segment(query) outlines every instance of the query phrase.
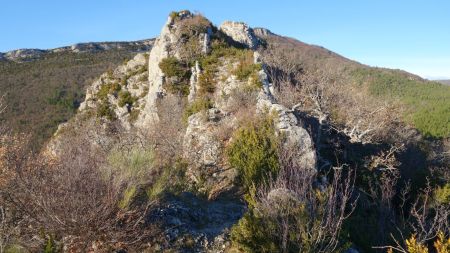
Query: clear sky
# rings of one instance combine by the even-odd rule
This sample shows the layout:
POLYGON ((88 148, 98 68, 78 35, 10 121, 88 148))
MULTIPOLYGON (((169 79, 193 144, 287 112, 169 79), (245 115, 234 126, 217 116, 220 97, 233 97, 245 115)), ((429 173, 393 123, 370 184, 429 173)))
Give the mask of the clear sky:
POLYGON ((200 12, 217 25, 225 20, 244 21, 253 27, 266 27, 278 34, 296 38, 304 42, 323 46, 344 56, 368 65, 403 69, 427 78, 450 78, 450 0, 311 0, 307 1, 297 0, 175 0, 0 0, 0 52, 21 48, 52 48, 69 45, 80 42, 101 41, 136 40, 157 36, 170 11, 186 9, 200 12))

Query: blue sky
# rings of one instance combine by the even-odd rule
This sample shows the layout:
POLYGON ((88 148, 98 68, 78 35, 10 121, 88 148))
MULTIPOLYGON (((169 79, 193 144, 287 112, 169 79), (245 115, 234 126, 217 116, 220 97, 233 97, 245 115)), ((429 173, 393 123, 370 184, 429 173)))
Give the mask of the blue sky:
POLYGON ((403 69, 428 78, 450 78, 450 0, 340 0, 312 0, 308 1, 294 0, 275 1, 233 0, 218 1, 214 0, 45 0, 0 0, 1 13, 0 18, 0 52, 21 48, 53 48, 81 42, 96 41, 136 40, 157 36, 170 11, 186 9, 202 13, 217 25, 226 20, 244 21, 254 27, 265 27, 279 34, 296 38, 304 42, 323 46, 344 56, 369 65, 403 69))

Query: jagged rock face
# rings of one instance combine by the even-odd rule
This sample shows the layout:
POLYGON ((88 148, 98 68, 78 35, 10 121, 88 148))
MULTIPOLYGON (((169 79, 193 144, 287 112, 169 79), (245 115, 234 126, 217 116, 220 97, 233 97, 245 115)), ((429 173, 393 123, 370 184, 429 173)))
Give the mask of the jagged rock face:
POLYGON ((289 145, 297 148, 296 164, 300 167, 310 170, 316 170, 316 165, 317 159, 313 141, 307 130, 305 129, 303 125, 291 110, 282 105, 277 104, 272 93, 273 89, 268 81, 266 73, 262 69, 260 72, 260 77, 263 84, 263 87, 258 97, 257 108, 258 113, 262 113, 267 111, 275 113, 277 114, 276 130, 283 135, 284 142, 283 145, 289 145))
POLYGON ((196 61, 194 66, 191 68, 190 87, 188 98, 188 102, 193 102, 196 96, 197 92, 197 89, 198 91, 200 87, 197 85, 199 84, 198 79, 201 72, 201 70, 198 61, 196 61))
POLYGON ((255 28, 253 29, 255 34, 255 35, 260 36, 265 36, 274 35, 274 33, 272 33, 269 29, 263 28, 255 28))
MULTIPOLYGON (((110 73, 104 73, 87 88, 85 100, 80 104, 77 115, 69 122, 60 124, 51 141, 47 144, 46 151, 49 155, 57 156, 61 151, 61 145, 67 132, 80 131, 85 131, 86 125, 93 124, 90 119, 96 116, 98 108, 104 103, 108 103, 112 115, 119 123, 121 131, 129 131, 133 125, 134 119, 140 112, 145 105, 145 97, 148 91, 147 72, 146 73, 147 61, 147 53, 139 53, 132 59, 120 66, 110 73), (134 100, 132 105, 126 103, 121 105, 119 92, 125 93, 129 93, 134 100), (106 97, 101 99, 100 94, 104 88, 114 84, 120 85, 120 91, 114 92, 108 91, 108 94, 102 94, 106 97)), ((103 124, 96 124, 90 127, 96 130, 90 134, 92 137, 90 141, 93 146, 108 146, 114 142, 115 136, 110 136, 111 130, 107 120, 103 118, 99 121, 103 124)))
POLYGON ((214 199, 222 193, 233 190, 234 182, 237 176, 237 172, 228 165, 224 154, 225 146, 225 140, 220 139, 220 130, 226 128, 235 128, 235 123, 231 116, 221 111, 217 108, 213 108, 205 112, 200 112, 193 115, 188 119, 188 126, 184 138, 183 144, 184 156, 189 163, 187 175, 190 179, 197 187, 199 191, 207 195, 209 199, 214 199))
MULTIPOLYGON (((137 124, 142 126, 150 124, 158 120, 156 101, 164 95, 163 85, 164 79, 164 75, 159 67, 159 63, 165 58, 172 56, 180 58, 180 53, 184 44, 179 42, 183 41, 180 37, 180 28, 179 23, 184 20, 191 19, 195 16, 187 11, 182 11, 168 17, 168 19, 154 45, 150 53, 148 67, 149 92, 147 97, 147 101, 143 116, 138 120, 137 124)), ((209 50, 209 35, 212 29, 208 27, 208 32, 200 34, 198 38, 200 45, 202 45, 202 52, 206 54, 209 50)))
MULTIPOLYGON (((236 66, 236 63, 223 60, 223 64, 216 73, 217 77, 227 77, 218 79, 215 91, 212 95, 214 102, 214 107, 206 112, 199 112, 189 117, 188 124, 183 144, 184 156, 189 163, 188 174, 194 183, 200 187, 201 191, 205 193, 212 199, 227 191, 233 190, 236 177, 236 172, 226 162, 224 151, 225 146, 229 139, 223 139, 223 132, 235 130, 239 127, 230 107, 237 100, 236 91, 248 84, 247 81, 242 81, 236 78, 230 71, 230 66, 236 66)), ((277 133, 283 136, 283 145, 293 146, 299 151, 295 161, 300 167, 310 170, 316 170, 316 155, 312 139, 309 134, 291 110, 277 103, 272 95, 272 86, 268 80, 266 72, 262 69, 258 73, 262 87, 255 102, 256 113, 272 112, 277 115, 275 125, 277 133)), ((254 56, 255 63, 260 62, 259 55, 255 51, 254 56)), ((196 87, 196 83, 192 80, 191 87, 196 87)), ((194 94, 191 100, 196 99, 194 94)))
POLYGON ((104 73, 87 89, 85 101, 80 105, 79 110, 82 111, 89 109, 96 109, 101 103, 99 96, 103 86, 115 84, 120 85, 120 89, 119 93, 129 93, 132 98, 134 98, 133 105, 126 103, 122 105, 120 95, 113 92, 107 93, 107 101, 112 109, 114 115, 122 124, 125 128, 129 129, 133 120, 130 118, 132 111, 136 110, 136 114, 145 107, 146 102, 145 97, 148 91, 147 73, 146 70, 147 61, 146 54, 141 53, 136 55, 133 59, 129 61, 125 64, 118 67, 112 73, 104 73))
POLYGON ((254 33, 253 29, 249 27, 245 23, 241 22, 225 21, 220 27, 219 29, 234 40, 248 46, 251 49, 255 49, 259 46, 259 42, 257 38, 254 33))

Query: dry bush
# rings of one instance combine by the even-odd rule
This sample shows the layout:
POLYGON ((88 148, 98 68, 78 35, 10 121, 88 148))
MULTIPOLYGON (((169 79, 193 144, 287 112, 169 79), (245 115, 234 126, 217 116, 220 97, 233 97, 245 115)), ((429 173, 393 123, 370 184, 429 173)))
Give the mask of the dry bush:
MULTIPOLYGON (((413 236, 417 243, 424 245, 435 239, 440 231, 444 236, 448 237, 450 233, 449 226, 450 209, 447 203, 441 203, 434 198, 434 191, 428 180, 426 186, 417 193, 413 193, 410 182, 400 186, 400 171, 396 168, 397 164, 388 158, 381 166, 377 167, 377 171, 379 175, 377 179, 370 182, 369 192, 365 193, 369 198, 365 200, 371 203, 365 208, 369 208, 377 215, 374 217, 364 217, 369 224, 371 219, 375 218, 376 230, 371 230, 371 234, 374 236, 371 240, 372 245, 386 245, 393 244, 395 246, 374 246, 373 249, 382 249, 391 248, 401 252, 407 252, 405 243, 407 239, 413 236)), ((389 157, 387 154, 383 157, 389 157)))
POLYGON ((372 98, 364 87, 357 87, 350 83, 345 83, 346 77, 325 65, 320 67, 316 66, 311 67, 307 61, 312 56, 302 55, 298 49, 288 43, 276 43, 261 51, 262 58, 266 66, 267 73, 275 88, 275 96, 278 102, 290 108, 307 112, 318 119, 321 125, 329 124, 337 131, 349 137, 351 142, 360 142, 365 143, 376 142, 390 137, 391 133, 390 129, 398 124, 401 113, 401 106, 395 101, 386 102, 372 98))
POLYGON ((141 246, 144 240, 151 240, 159 231, 157 226, 150 227, 146 226, 143 219, 151 209, 153 202, 133 210, 121 210, 118 204, 122 198, 123 184, 128 185, 132 183, 133 178, 124 178, 122 173, 104 173, 103 167, 108 164, 105 160, 108 156, 108 151, 92 144, 92 140, 87 128, 85 133, 80 132, 73 136, 65 136, 65 141, 58 146, 62 151, 57 158, 39 154, 31 154, 23 151, 20 144, 3 146, 7 155, 2 157, 2 168, 10 175, 0 188, 0 198, 6 203, 10 213, 14 214, 15 225, 20 225, 14 239, 19 243, 29 248, 39 249, 47 240, 38 235, 55 235, 58 241, 65 241, 71 238, 71 242, 77 251, 83 252, 92 246, 94 242, 113 247, 118 243, 123 247, 141 246))
POLYGON ((149 132, 143 134, 148 139, 149 139, 154 147, 156 166, 165 166, 173 163, 182 156, 183 140, 185 129, 185 125, 183 122, 183 116, 186 103, 185 99, 174 95, 167 95, 164 99, 160 99, 157 103, 159 120, 156 124, 150 128, 149 132))
POLYGON ((344 172, 344 168, 334 168, 331 183, 321 180, 316 171, 306 170, 296 164, 295 151, 291 148, 283 148, 279 155, 282 167, 276 179, 269 180, 268 184, 262 184, 256 193, 249 212, 239 223, 232 233, 233 240, 241 249, 257 252, 337 252, 343 244, 341 233, 343 222, 353 211, 357 198, 353 195, 354 176, 352 172, 344 172))
POLYGON ((257 101, 258 92, 252 89, 237 88, 232 90, 230 95, 230 99, 233 99, 229 106, 230 107, 226 109, 235 115, 239 122, 243 122, 246 120, 250 120, 255 118, 255 114, 257 101))
POLYGON ((275 96, 278 102, 292 109, 292 107, 301 101, 302 97, 299 92, 301 76, 303 72, 303 67, 300 58, 301 56, 289 47, 284 47, 278 44, 270 45, 265 49, 261 50, 261 56, 264 63, 266 64, 265 69, 275 89, 275 96))

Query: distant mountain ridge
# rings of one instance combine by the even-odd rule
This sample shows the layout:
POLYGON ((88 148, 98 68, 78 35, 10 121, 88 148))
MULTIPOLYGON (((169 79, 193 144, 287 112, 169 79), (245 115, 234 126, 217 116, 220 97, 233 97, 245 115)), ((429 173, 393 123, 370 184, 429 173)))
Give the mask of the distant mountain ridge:
POLYGON ((131 41, 109 42, 96 42, 78 43, 70 46, 66 46, 53 49, 43 50, 45 49, 19 49, 10 51, 3 53, 0 52, 0 60, 9 60, 18 62, 35 60, 45 55, 50 53, 73 52, 75 53, 96 52, 114 49, 120 50, 124 50, 136 52, 142 52, 150 50, 154 42, 154 39, 143 39, 145 40, 131 41))
POLYGON ((437 80, 437 82, 442 83, 440 84, 450 85, 450 80, 437 80))

